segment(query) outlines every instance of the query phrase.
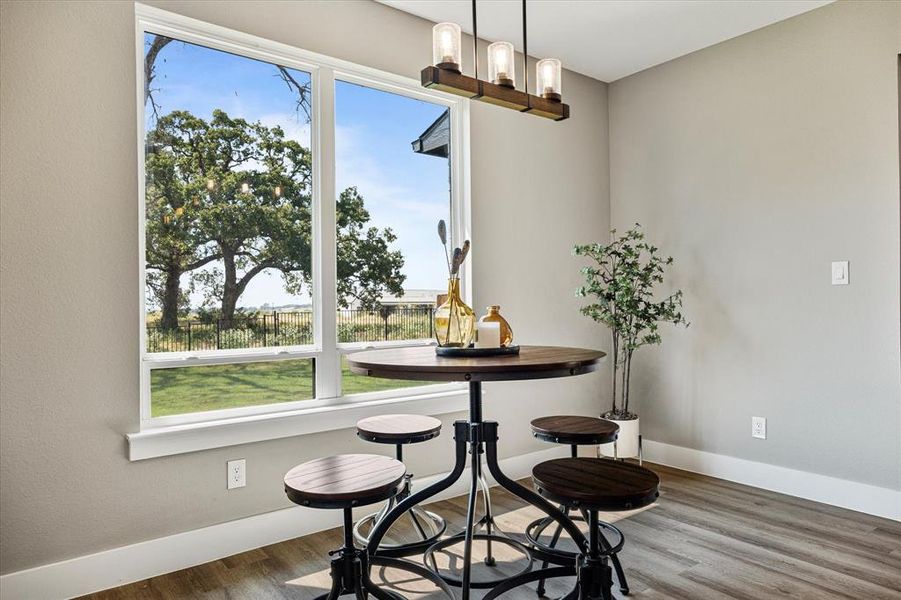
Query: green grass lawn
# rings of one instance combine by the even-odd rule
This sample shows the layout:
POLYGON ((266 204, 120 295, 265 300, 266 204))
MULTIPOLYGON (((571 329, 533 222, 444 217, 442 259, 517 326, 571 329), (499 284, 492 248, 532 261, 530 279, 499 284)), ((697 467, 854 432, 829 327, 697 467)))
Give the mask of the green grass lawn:
MULTIPOLYGON (((153 417, 157 417, 230 408, 272 404, 309 399, 313 398, 313 359, 300 359, 253 363, 244 363, 182 368, 158 369, 151 371, 151 411, 153 417)), ((423 382, 387 380, 352 374, 346 364, 346 360, 342 358, 342 393, 346 395, 423 385, 423 382)))

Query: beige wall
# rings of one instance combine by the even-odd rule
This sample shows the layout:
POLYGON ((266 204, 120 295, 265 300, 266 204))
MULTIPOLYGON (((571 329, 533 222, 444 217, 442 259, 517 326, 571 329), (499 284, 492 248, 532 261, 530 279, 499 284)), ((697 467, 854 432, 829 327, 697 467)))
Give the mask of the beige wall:
POLYGON ((901 50, 901 2, 839 2, 625 78, 610 85, 612 221, 620 227, 641 221, 652 240, 676 258, 673 283, 685 290, 685 310, 693 323, 688 331, 666 332, 662 349, 643 350, 636 360, 634 388, 646 437, 654 440, 897 489, 901 486, 901 388, 899 384, 899 208, 898 55, 901 50), (830 286, 830 261, 850 260, 850 286, 830 286), (751 415, 768 417, 768 440, 750 438, 751 415))
MULTIPOLYGON (((322 454, 349 450, 374 451, 347 430, 132 463, 127 460, 124 433, 138 430, 138 266, 134 38, 133 10, 131 2, 46 2, 0 2, 0 130, 0 220, 2 413, 0 443, 0 572, 4 573, 289 506, 281 489, 281 476, 293 464, 322 454), (247 458, 248 487, 230 492, 224 489, 224 461, 237 457, 247 458)), ((606 85, 568 72, 565 83, 574 118, 558 124, 473 102, 471 120, 475 305, 501 302, 521 341, 605 347, 601 331, 576 315, 578 272, 569 251, 573 243, 593 239, 609 223, 606 85)), ((154 2, 156 6, 296 46, 416 78, 430 57, 430 23, 372 2, 154 2)), ((529 418, 551 412, 594 412, 604 376, 596 374, 562 382, 486 386, 486 416, 501 419, 503 455, 514 455, 541 448, 527 432, 529 418)), ((448 469, 450 436, 446 435, 410 454, 410 469, 420 476, 448 469)))

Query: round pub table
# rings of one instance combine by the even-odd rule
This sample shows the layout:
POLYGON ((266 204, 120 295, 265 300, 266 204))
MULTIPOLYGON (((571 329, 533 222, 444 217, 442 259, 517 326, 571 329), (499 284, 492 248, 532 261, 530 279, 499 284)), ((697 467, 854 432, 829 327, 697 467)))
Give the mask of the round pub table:
POLYGON ((538 574, 558 576, 576 573, 571 561, 532 545, 528 547, 497 532, 486 493, 486 516, 475 522, 476 497, 480 488, 487 490, 483 475, 482 454, 489 471, 498 484, 531 505, 536 506, 561 525, 579 547, 586 550, 588 542, 582 532, 563 512, 536 493, 512 480, 501 471, 497 458, 498 422, 482 420, 481 382, 541 379, 574 376, 596 371, 606 353, 588 349, 548 346, 522 346, 519 355, 471 358, 439 357, 432 346, 416 347, 364 351, 348 355, 349 367, 354 374, 391 379, 422 381, 465 382, 469 384, 469 420, 454 422, 455 460, 453 469, 445 478, 407 497, 386 514, 371 532, 367 549, 371 556, 397 557, 407 555, 411 551, 379 547, 382 538, 394 522, 409 509, 446 489, 462 476, 465 469, 467 451, 473 457, 470 465, 471 481, 468 498, 466 527, 461 533, 434 543, 424 550, 428 559, 437 549, 463 542, 464 550, 462 579, 439 573, 447 583, 461 587, 463 600, 468 600, 472 588, 508 587, 511 582, 524 583, 538 580, 538 574), (504 544, 520 549, 529 559, 525 569, 517 575, 499 580, 480 582, 471 582, 473 539, 485 540, 487 547, 486 564, 493 564, 491 542, 504 544), (532 559, 539 559, 558 566, 554 568, 530 571, 532 559), (487 533, 476 533, 482 525, 487 533))

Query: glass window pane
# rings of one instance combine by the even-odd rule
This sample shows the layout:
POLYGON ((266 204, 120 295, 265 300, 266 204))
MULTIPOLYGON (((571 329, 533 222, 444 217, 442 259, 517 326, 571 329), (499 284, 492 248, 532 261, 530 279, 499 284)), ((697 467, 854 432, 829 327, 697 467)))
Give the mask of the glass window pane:
POLYGON ((315 378, 315 362, 312 358, 274 361, 157 369, 151 370, 151 417, 159 417, 224 409, 307 400, 314 398, 315 378))
POLYGON ((339 309, 338 314, 338 343, 373 342, 391 340, 414 340, 434 337, 433 321, 434 303, 406 304, 385 304, 373 309, 357 308, 339 309))
POLYGON ((427 385, 433 384, 435 382, 421 381, 394 380, 365 376, 367 375, 357 375, 351 372, 348 365, 346 356, 342 356, 342 394, 348 395, 382 391, 427 385))
POLYGON ((434 337, 431 317, 437 298, 446 291, 447 270, 445 253, 437 235, 437 222, 442 219, 450 225, 450 112, 444 106, 341 81, 336 81, 336 167, 338 230, 338 341, 342 343, 414 340, 434 337))
POLYGON ((146 304, 147 352, 181 352, 312 344, 312 228, 311 78, 308 73, 145 32, 145 158, 146 304))

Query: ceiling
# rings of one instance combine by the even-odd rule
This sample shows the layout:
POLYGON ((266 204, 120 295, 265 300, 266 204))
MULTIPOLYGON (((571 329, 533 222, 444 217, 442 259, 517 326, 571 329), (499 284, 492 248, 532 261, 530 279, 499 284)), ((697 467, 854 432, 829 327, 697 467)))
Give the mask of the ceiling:
MULTIPOLYGON (((529 54, 535 57, 554 57, 562 60, 565 68, 608 82, 830 3, 829 0, 528 0, 529 54)), ((490 41, 504 40, 513 42, 518 50, 522 50, 521 2, 517 0, 479 0, 478 5, 479 37, 490 41)), ((471 0, 377 0, 384 4, 435 22, 448 21, 456 22, 468 33, 472 33, 471 0)), ((430 49, 423 49, 423 56, 430 56, 430 49)))

